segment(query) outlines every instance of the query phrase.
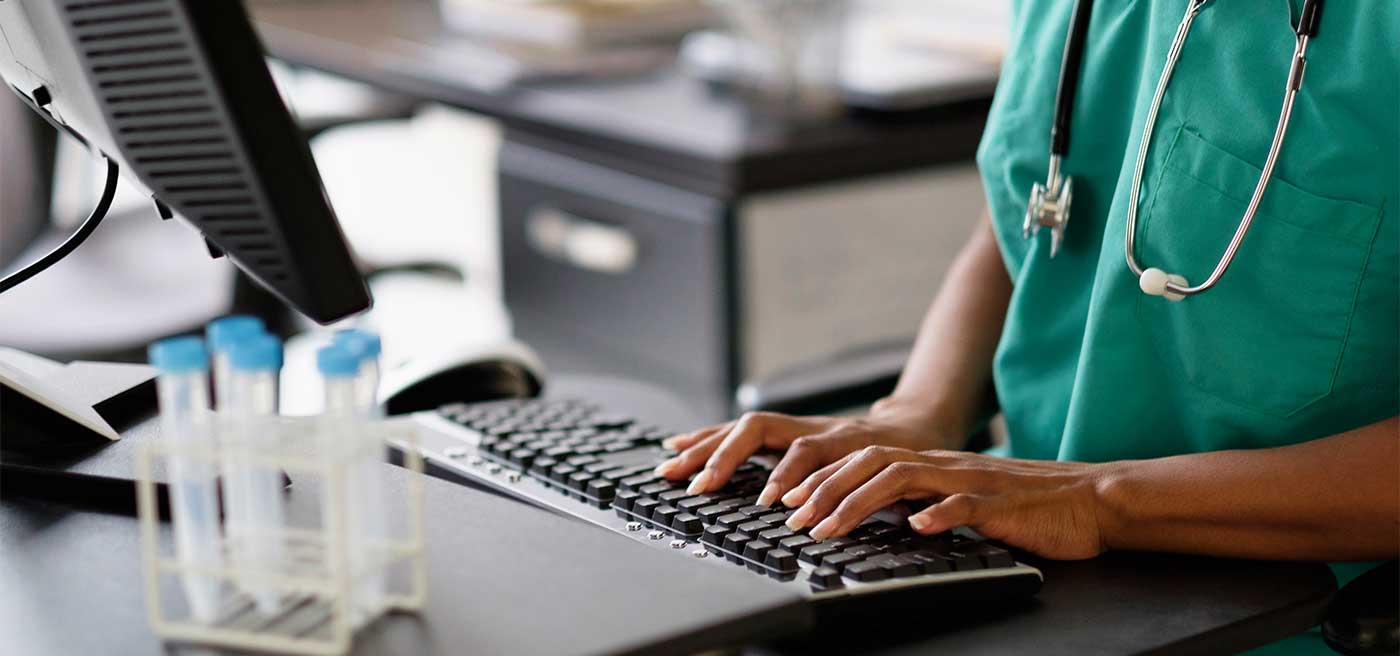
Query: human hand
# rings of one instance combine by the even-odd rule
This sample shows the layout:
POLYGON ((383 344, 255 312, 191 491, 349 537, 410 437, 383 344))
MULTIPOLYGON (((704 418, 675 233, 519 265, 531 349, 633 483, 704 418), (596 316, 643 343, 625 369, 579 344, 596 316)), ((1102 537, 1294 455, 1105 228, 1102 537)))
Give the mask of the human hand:
POLYGON ((810 536, 818 540, 846 534, 872 514, 900 500, 935 499, 935 503, 907 518, 914 531, 931 535, 961 526, 968 526, 983 535, 1052 559, 1085 559, 1105 551, 1105 526, 1111 517, 1098 491, 1108 482, 1109 466, 1085 463, 1021 460, 965 452, 943 451, 918 452, 905 449, 875 446, 852 453, 814 472, 782 499, 786 505, 797 508, 786 524, 795 531, 811 526, 810 536))
POLYGON ((770 505, 814 471, 866 446, 881 445, 917 449, 953 447, 957 441, 934 420, 886 403, 864 417, 797 417, 773 413, 748 413, 737 420, 667 439, 664 446, 681 452, 658 467, 656 473, 672 480, 683 479, 699 471, 688 488, 688 493, 697 494, 720 488, 747 459, 760 449, 785 450, 785 455, 769 476, 768 482, 757 501, 758 505, 770 505))

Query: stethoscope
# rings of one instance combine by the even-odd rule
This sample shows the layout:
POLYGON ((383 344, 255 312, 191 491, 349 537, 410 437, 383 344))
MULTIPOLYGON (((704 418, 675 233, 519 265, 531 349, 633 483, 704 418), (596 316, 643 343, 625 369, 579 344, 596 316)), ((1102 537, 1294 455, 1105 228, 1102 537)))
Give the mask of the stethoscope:
MULTIPOLYGON (((1257 213, 1277 162, 1306 66, 1306 53, 1310 40, 1316 36, 1323 0, 1305 0, 1295 32, 1295 47, 1285 89, 1284 101, 1267 158, 1249 204, 1227 248, 1208 278, 1199 285, 1191 286, 1184 276, 1153 267, 1143 269, 1134 253, 1138 207, 1144 168, 1161 103, 1192 24, 1198 14, 1212 0, 1188 0, 1187 12, 1177 30, 1154 94, 1139 147, 1131 188, 1126 226, 1125 251, 1128 268, 1138 277, 1140 289, 1145 293, 1175 301, 1206 291, 1216 285, 1232 262, 1257 213)), ((1059 251, 1068 222, 1072 195, 1072 178, 1062 173, 1062 160, 1068 154, 1070 121, 1093 0, 1078 0, 1072 12, 1068 40, 1064 51, 1051 132, 1050 164, 1046 183, 1033 185, 1023 227, 1024 235, 1029 239, 1043 227, 1051 230, 1051 258, 1059 251)))

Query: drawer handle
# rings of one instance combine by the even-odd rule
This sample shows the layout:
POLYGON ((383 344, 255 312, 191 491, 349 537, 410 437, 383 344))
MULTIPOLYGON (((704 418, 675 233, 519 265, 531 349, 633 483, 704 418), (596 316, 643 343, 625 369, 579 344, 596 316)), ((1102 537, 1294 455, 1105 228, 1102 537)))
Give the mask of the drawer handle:
POLYGON ((552 207, 539 207, 531 210, 526 222, 527 239, 533 248, 552 259, 570 264, 581 269, 610 274, 624 274, 635 268, 638 255, 638 247, 635 237, 628 231, 620 227, 599 222, 552 207))

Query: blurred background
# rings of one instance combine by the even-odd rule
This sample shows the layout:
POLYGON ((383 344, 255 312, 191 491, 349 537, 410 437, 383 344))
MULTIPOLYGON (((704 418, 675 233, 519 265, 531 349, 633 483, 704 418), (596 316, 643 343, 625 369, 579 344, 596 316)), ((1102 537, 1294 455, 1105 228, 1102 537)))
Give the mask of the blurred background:
MULTIPOLYGON (((610 373, 650 381, 683 394, 714 419, 779 398, 894 376, 944 271, 983 209, 973 158, 1005 46, 1008 0, 248 0, 280 87, 310 142, 326 188, 377 301, 364 322, 383 333, 388 362, 519 339, 538 351, 551 371, 610 373)), ((142 360, 146 344, 231 312, 255 313, 290 338, 317 330, 256 288, 181 222, 160 220, 150 199, 123 188, 108 220, 76 254, 0 298, 0 344, 57 359, 142 360)), ((30 114, 11 94, 0 94, 0 271, 10 271, 53 247, 88 213, 102 186, 98 159, 30 114)))

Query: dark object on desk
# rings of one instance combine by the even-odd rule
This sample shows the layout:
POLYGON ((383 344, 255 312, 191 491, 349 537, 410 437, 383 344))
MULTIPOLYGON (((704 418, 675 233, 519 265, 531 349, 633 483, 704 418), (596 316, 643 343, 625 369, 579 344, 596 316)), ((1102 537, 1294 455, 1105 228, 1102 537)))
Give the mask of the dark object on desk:
MULTIPOLYGON (((115 191, 119 169, 152 197, 161 218, 182 217, 204 235, 214 256, 226 254, 249 276, 291 306, 324 324, 368 308, 371 301, 323 189, 308 147, 286 109, 266 67, 263 49, 240 2, 205 2, 198 0, 156 0, 134 10, 125 2, 52 2, 48 0, 17 0, 0 5, 0 80, 37 114, 107 159, 106 189, 89 219, 55 250, 0 279, 0 291, 23 283, 79 246, 105 216, 115 191)), ((62 384, 50 384, 24 367, 0 361, 0 385, 110 440, 117 434, 92 417, 94 400, 77 397, 62 384)))
POLYGON ((517 342, 507 341, 485 348, 468 346, 452 351, 420 355, 395 364, 383 373, 381 394, 388 415, 397 415, 435 409, 448 403, 466 400, 473 402, 512 398, 530 398, 539 395, 544 385, 542 365, 530 349, 517 342))
POLYGON ((185 219, 254 279, 290 305, 318 322, 328 323, 368 308, 370 300, 324 192, 307 145, 286 109, 266 67, 263 49, 240 2, 160 0, 159 6, 133 10, 121 3, 56 3, 45 0, 21 0, 0 11, 7 48, 0 48, 0 77, 36 112, 118 165, 168 213, 185 219), (49 48, 73 53, 72 57, 49 57, 49 48), (162 59, 149 61, 152 50, 162 53, 162 59))
POLYGON ((819 542, 784 525, 790 510, 755 505, 774 460, 758 457, 743 465, 724 488, 705 494, 687 494, 684 483, 661 479, 652 469, 669 455, 658 443, 670 433, 583 401, 513 400, 481 404, 454 404, 441 408, 431 426, 451 425, 441 437, 426 438, 422 451, 428 460, 478 484, 602 527, 645 544, 662 545, 698 569, 733 570, 735 564, 769 580, 767 585, 809 599, 821 620, 870 618, 902 609, 943 605, 1001 607, 1033 595, 1042 585, 1039 571, 1017 562, 1009 551, 971 533, 950 532, 934 536, 916 535, 898 516, 883 512, 845 536, 819 542))
POLYGON ((1400 564, 1393 560, 1356 578, 1338 592, 1322 625, 1323 636, 1329 646, 1343 654, 1365 656, 1400 653, 1400 564))

